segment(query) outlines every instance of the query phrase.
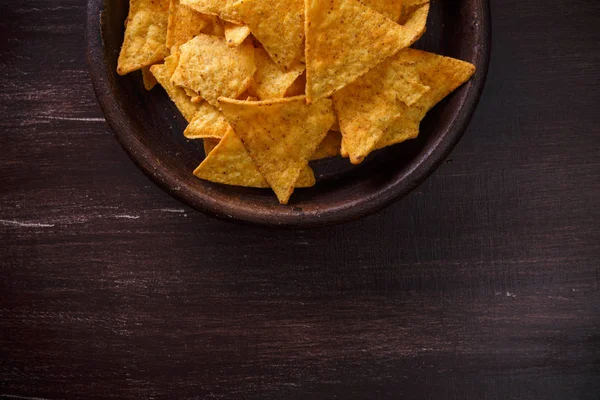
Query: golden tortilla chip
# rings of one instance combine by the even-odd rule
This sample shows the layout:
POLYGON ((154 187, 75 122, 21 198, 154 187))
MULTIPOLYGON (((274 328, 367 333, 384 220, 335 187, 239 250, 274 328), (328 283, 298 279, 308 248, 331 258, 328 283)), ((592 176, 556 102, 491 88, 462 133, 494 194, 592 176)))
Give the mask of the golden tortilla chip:
POLYGON ((257 167, 276 194, 281 204, 287 204, 301 170, 308 166, 308 161, 324 138, 335 119, 331 100, 326 99, 307 106, 304 96, 296 97, 258 102, 246 102, 224 98, 220 99, 222 111, 250 154, 257 167))
POLYGON ((411 139, 417 138, 419 133, 419 125, 422 118, 418 117, 418 113, 412 112, 417 110, 413 109, 411 112, 396 119, 390 126, 375 146, 375 149, 380 149, 395 144, 401 143, 411 139))
POLYGON ((148 91, 152 90, 156 85, 158 83, 156 79, 152 73, 150 71, 150 67, 145 67, 140 71, 142 71, 142 75, 144 88, 148 91))
POLYGON ((202 102, 202 98, 200 97, 198 93, 188 88, 184 87, 182 88, 193 103, 198 103, 202 102))
POLYGON ((384 15, 388 18, 394 21, 398 21, 402 13, 403 0, 360 0, 360 2, 367 6, 384 15))
POLYGON ((237 47, 228 47, 225 39, 203 34, 200 34, 180 47, 180 61, 171 79, 174 84, 194 90, 204 99, 214 106, 219 107, 218 97, 236 98, 250 87, 256 69, 254 58, 254 47, 250 41, 244 43, 237 47))
POLYGON ((303 64, 299 63, 294 64, 288 71, 284 72, 273 62, 266 51, 258 46, 255 50, 255 61, 257 69, 251 86, 248 91, 262 100, 270 99, 283 98, 288 90, 296 80, 304 71, 305 68, 303 64))
POLYGON ((417 22, 415 23, 421 24, 423 12, 428 13, 430 0, 403 0, 402 5, 402 10, 401 15, 398 21, 401 25, 405 25, 411 18, 417 22), (414 13, 420 9, 419 16, 415 18, 414 13), (428 5, 426 9, 422 9, 424 5, 428 5))
POLYGON ((417 101, 428 91, 430 87, 421 84, 417 71, 406 62, 391 62, 396 58, 392 57, 379 65, 344 88, 333 95, 334 105, 339 121, 344 143, 344 151, 348 153, 352 163, 359 164, 373 150, 386 131, 400 115, 403 110, 399 106, 399 101, 411 106, 417 101))
POLYGON ((223 24, 224 28, 224 33, 228 46, 233 47, 238 46, 243 43, 246 38, 250 35, 250 29, 245 25, 240 25, 236 24, 226 21, 225 20, 223 24))
POLYGON ((321 143, 311 158, 311 161, 323 159, 333 157, 340 155, 341 144, 342 138, 341 133, 336 131, 330 130, 326 137, 321 143))
POLYGON ((217 17, 213 16, 211 16, 215 18, 214 22, 210 26, 205 29, 203 33, 214 36, 223 37, 225 37, 225 33, 224 29, 223 24, 224 21, 217 17))
POLYGON ((185 130, 184 132, 184 136, 189 139, 212 138, 222 138, 226 134, 230 127, 222 113, 218 109, 206 102, 202 102, 197 113, 195 114, 193 119, 185 130))
POLYGON ((285 71, 300 59, 303 53, 304 29, 304 0, 243 0, 231 7, 236 10, 240 18, 250 29, 255 38, 260 42, 276 64, 285 71))
POLYGON ((180 0, 182 4, 191 8, 200 13, 218 16, 222 19, 231 22, 240 23, 240 20, 232 6, 239 0, 180 0))
POLYGON ((284 96, 285 97, 291 97, 303 95, 305 94, 306 80, 306 71, 304 71, 292 84, 287 90, 284 96))
POLYGON ((344 148, 349 154, 352 163, 360 163, 366 155, 370 153, 385 131, 400 115, 397 105, 398 101, 394 89, 388 85, 388 80, 380 75, 388 71, 384 68, 378 67, 368 73, 333 95, 335 109, 343 136, 344 148))
POLYGON ((425 32, 430 7, 429 0, 420 0, 410 3, 409 0, 404 0, 402 13, 400 22, 405 29, 410 32, 415 32, 415 34, 410 41, 410 45, 416 42, 425 32))
POLYGON ((154 65, 150 68, 152 73, 171 99, 187 121, 190 122, 198 111, 200 107, 199 103, 195 105, 187 95, 184 90, 172 84, 171 78, 177 66, 179 57, 179 53, 175 53, 165 58, 164 64, 154 65))
POLYGON ((219 144, 221 139, 210 138, 207 138, 203 139, 203 144, 205 153, 205 157, 209 155, 215 147, 219 144))
POLYGON ((403 103, 398 103, 402 114, 389 128, 377 144, 376 149, 399 143, 417 136, 419 124, 429 110, 470 78, 475 71, 475 66, 467 62, 414 49, 405 49, 394 57, 390 62, 398 65, 411 66, 418 74, 422 83, 431 88, 417 102, 410 106, 403 103))
POLYGON ((130 0, 130 5, 129 14, 126 23, 126 29, 123 43, 118 60, 117 72, 120 76, 131 72, 157 63, 164 59, 169 53, 166 46, 166 42, 169 8, 169 0, 130 0))
MULTIPOLYGON (((210 147, 215 142, 207 142, 205 139, 205 150, 207 157, 194 172, 197 177, 206 180, 219 183, 238 186, 260 188, 270 188, 269 184, 257 168, 242 142, 232 129, 230 128, 226 135, 221 139, 217 146, 212 149, 210 147)), ((299 175, 297 182, 298 187, 309 187, 314 185, 316 181, 312 170, 307 165, 299 175)))
POLYGON ((402 26, 355 0, 307 0, 306 15, 306 29, 307 101, 311 102, 330 95, 344 87, 386 59, 412 43, 423 33, 425 26, 408 23, 402 26))
POLYGON ((390 65, 390 69, 387 74, 389 84, 395 91, 397 99, 410 106, 417 102, 430 88, 422 83, 418 74, 414 68, 409 63, 405 64, 399 63, 391 63, 385 62, 381 64, 390 65), (390 75, 392 80, 390 83, 389 79, 390 75))
POLYGON ((170 50, 175 46, 177 47, 185 43, 201 33, 206 33, 213 30, 217 19, 215 16, 199 13, 186 6, 180 4, 180 0, 171 0, 169 15, 167 37, 167 46, 170 50))

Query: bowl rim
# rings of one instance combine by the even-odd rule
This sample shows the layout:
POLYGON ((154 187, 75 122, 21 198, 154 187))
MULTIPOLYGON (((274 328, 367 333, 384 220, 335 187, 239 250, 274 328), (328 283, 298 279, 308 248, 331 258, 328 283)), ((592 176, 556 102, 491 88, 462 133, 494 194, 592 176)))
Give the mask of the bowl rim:
POLYGON ((245 207, 243 204, 235 206, 218 202, 190 187, 175 174, 160 164, 151 151, 135 134, 135 129, 126 112, 117 105, 113 98, 110 82, 115 73, 104 61, 105 50, 102 34, 102 16, 105 0, 88 0, 87 11, 86 42, 86 56, 95 93, 107 121, 121 145, 138 167, 160 187, 174 197, 194 208, 207 214, 227 221, 272 227, 303 228, 326 226, 355 220, 377 212, 408 194, 419 185, 439 167, 459 141, 471 120, 484 88, 487 76, 491 51, 491 16, 489 0, 478 0, 482 23, 478 24, 482 38, 481 44, 477 49, 473 62, 477 66, 478 72, 469 82, 468 90, 462 95, 464 99, 461 110, 436 141, 410 163, 408 168, 390 182, 366 196, 346 202, 321 212, 299 212, 296 207, 290 207, 290 212, 282 213, 278 210, 267 211, 245 207))

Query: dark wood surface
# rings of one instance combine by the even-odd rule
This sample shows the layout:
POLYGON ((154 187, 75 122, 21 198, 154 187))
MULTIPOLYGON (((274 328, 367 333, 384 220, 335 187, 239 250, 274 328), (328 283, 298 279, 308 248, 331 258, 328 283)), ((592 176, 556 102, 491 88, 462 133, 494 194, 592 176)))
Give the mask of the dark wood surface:
POLYGON ((157 398, 522 399, 598 399, 600 395, 600 167, 599 162, 600 116, 600 2, 594 0, 492 1, 493 49, 487 85, 476 114, 462 141, 440 169, 408 197, 376 215, 352 223, 319 230, 278 231, 233 225, 207 217, 179 203, 149 181, 133 164, 109 131, 94 97, 84 57, 84 0, 3 0, 0 11, 0 398, 157 398))

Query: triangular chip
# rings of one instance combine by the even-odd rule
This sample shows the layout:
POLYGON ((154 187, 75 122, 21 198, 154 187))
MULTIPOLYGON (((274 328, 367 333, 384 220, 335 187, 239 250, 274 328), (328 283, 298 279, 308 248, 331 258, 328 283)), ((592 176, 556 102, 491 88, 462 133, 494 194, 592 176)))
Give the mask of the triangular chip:
POLYGON ((204 99, 218 108, 218 97, 236 98, 249 88, 252 82, 252 78, 256 70, 254 59, 254 48, 252 43, 248 41, 236 47, 228 47, 225 39, 203 34, 200 34, 180 47, 180 57, 179 64, 171 79, 175 85, 191 89, 199 94, 204 99))
POLYGON ((389 128, 376 145, 376 148, 381 148, 413 138, 418 134, 418 127, 421 121, 430 109, 469 79, 475 71, 475 66, 467 62, 414 49, 406 49, 399 53, 391 60, 393 64, 411 66, 419 75, 421 82, 431 88, 417 102, 410 106, 400 102, 401 115, 389 128))
POLYGON ((143 84, 145 89, 148 91, 152 90, 156 85, 158 83, 156 79, 152 73, 150 71, 150 67, 143 67, 142 70, 143 84))
POLYGON ((283 98, 288 90, 296 80, 304 71, 304 65, 298 62, 285 72, 280 69, 271 59, 265 50, 258 46, 255 50, 255 61, 257 69, 251 86, 248 91, 262 100, 270 99, 283 98))
POLYGON ((409 112, 396 119, 386 131, 381 139, 376 144, 375 149, 380 149, 395 144, 401 143, 411 139, 418 138, 420 121, 422 118, 417 116, 419 113, 409 112))
POLYGON ((120 75, 124 75, 133 71, 156 64, 165 58, 169 53, 166 44, 166 40, 169 11, 169 0, 130 0, 129 14, 126 23, 126 29, 123 43, 118 61, 117 72, 120 75))
POLYGON ((206 102, 202 102, 192 121, 190 123, 184 132, 184 136, 189 139, 212 138, 222 138, 230 128, 228 123, 222 113, 218 109, 206 102))
POLYGON ((168 95, 188 122, 192 121, 193 118, 200 108, 200 104, 193 103, 182 88, 177 87, 171 82, 171 78, 177 66, 179 58, 179 53, 175 53, 165 58, 164 63, 165 64, 153 65, 150 69, 152 73, 160 84, 164 88, 168 95))
POLYGON ((420 83, 419 76, 415 69, 405 65, 401 62, 392 62, 395 56, 379 65, 355 81, 333 95, 335 109, 339 120, 341 131, 343 135, 344 149, 349 154, 351 162, 356 164, 361 162, 374 148, 385 132, 404 111, 398 106, 400 102, 411 105, 423 96, 430 88, 420 83))
POLYGON ((273 60, 284 70, 289 68, 300 59, 303 53, 304 31, 304 0, 242 0, 233 6, 241 20, 248 26, 256 39, 262 44, 273 60))
POLYGON ((402 0, 402 10, 400 18, 398 21, 401 25, 405 25, 410 19, 414 19, 415 23, 420 24, 422 19, 423 13, 427 14, 429 10, 429 6, 430 0, 402 0), (413 15, 419 10, 417 16, 413 15), (424 6, 427 6, 427 8, 423 9, 424 6))
POLYGON ((246 38, 250 35, 250 29, 245 25, 240 25, 236 24, 226 21, 225 20, 223 24, 224 28, 224 33, 227 43, 231 47, 238 46, 243 43, 246 38))
POLYGON ((232 7, 238 0, 181 0, 181 3, 191 8, 200 13, 214 15, 218 16, 222 19, 227 21, 239 23, 240 21, 232 7))
POLYGON ((217 17, 210 15, 199 13, 188 7, 180 4, 180 0, 171 0, 169 15, 167 37, 167 47, 170 49, 175 46, 179 46, 185 43, 201 33, 208 33, 214 31, 214 26, 217 22, 217 17))
POLYGON ((323 159, 333 157, 340 155, 341 143, 342 138, 341 133, 336 131, 330 130, 326 137, 321 143, 315 152, 311 157, 311 161, 323 159))
POLYGON ((200 97, 198 93, 188 88, 184 87, 183 88, 187 96, 190 97, 191 101, 194 103, 198 103, 202 102, 202 98, 200 97))
POLYGON ((352 82, 386 59, 415 41, 423 32, 426 27, 408 23, 402 26, 355 0, 306 0, 306 28, 307 100, 311 102, 328 96, 352 82))
POLYGON ((223 113, 238 135, 258 168, 276 194, 281 204, 287 204, 299 175, 300 171, 308 165, 308 161, 324 138, 335 119, 331 100, 325 99, 307 106, 304 96, 258 102, 247 102, 221 98, 220 102, 223 113))
POLYGON ((398 21, 402 13, 403 1, 405 0, 358 0, 362 3, 380 13, 384 15, 388 18, 394 21, 398 21))
MULTIPOLYGON (((215 141, 209 142, 205 141, 205 150, 208 156, 193 173, 199 178, 218 183, 239 186, 261 188, 269 188, 270 186, 258 169, 241 141, 234 131, 230 128, 228 132, 216 147, 211 148, 215 141)), ((315 183, 315 179, 313 171, 309 167, 305 167, 299 175, 296 184, 297 187, 312 187, 315 183)))

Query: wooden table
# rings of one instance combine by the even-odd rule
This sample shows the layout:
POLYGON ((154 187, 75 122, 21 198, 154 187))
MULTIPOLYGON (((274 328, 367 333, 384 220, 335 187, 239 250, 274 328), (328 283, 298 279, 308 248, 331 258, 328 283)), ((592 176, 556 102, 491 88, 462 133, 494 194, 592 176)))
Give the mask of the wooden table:
POLYGON ((319 230, 279 231, 232 225, 197 213, 161 191, 137 169, 113 137, 94 98, 84 54, 84 0, 3 0, 0 21, 0 398, 47 399, 119 398, 396 399, 600 399, 600 151, 600 2, 593 0, 493 0, 493 52, 487 85, 475 116, 462 141, 440 169, 408 197, 376 215, 348 224, 319 230))

